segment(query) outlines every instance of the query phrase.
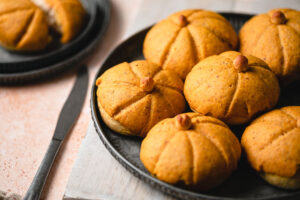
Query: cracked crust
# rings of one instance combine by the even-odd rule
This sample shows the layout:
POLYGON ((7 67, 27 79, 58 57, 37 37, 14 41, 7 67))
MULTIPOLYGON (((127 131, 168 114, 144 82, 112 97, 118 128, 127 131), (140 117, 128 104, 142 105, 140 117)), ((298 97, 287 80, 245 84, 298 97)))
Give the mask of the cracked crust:
POLYGON ((300 106, 290 106, 277 109, 265 114, 253 121, 246 129, 241 139, 242 146, 246 153, 249 162, 254 169, 258 171, 265 180, 272 184, 282 188, 291 189, 300 188, 299 166, 300 162, 300 149, 299 145, 300 139, 300 106))
POLYGON ((141 147, 140 158, 147 170, 154 176, 161 180, 172 184, 183 183, 189 187, 202 190, 206 190, 215 187, 221 183, 237 168, 237 164, 241 154, 241 148, 238 140, 226 125, 222 122, 212 117, 205 116, 195 113, 185 113, 191 120, 192 126, 187 130, 179 129, 176 124, 176 118, 170 118, 163 120, 153 127, 143 141, 141 147))
POLYGON ((230 50, 236 49, 237 45, 237 36, 231 24, 222 16, 214 12, 203 10, 185 10, 172 14, 167 18, 157 23, 146 35, 143 47, 143 52, 146 59, 158 65, 163 66, 164 69, 173 69, 183 80, 194 65, 201 60, 209 56, 230 50), (182 25, 177 21, 182 18, 182 17, 187 20, 187 24, 182 25))
POLYGON ((279 78, 285 84, 295 79, 299 79, 300 75, 300 12, 292 9, 275 9, 264 14, 258 15, 250 19, 241 29, 239 34, 240 42, 240 51, 244 54, 252 55, 262 59, 269 65, 272 70, 279 78), (277 11, 281 11, 287 19, 285 24, 274 24, 271 20, 272 14, 277 11))
POLYGON ((179 113, 183 112, 185 105, 185 101, 182 92, 183 84, 180 78, 173 72, 168 70, 164 70, 158 66, 145 61, 136 61, 129 63, 122 63, 113 67, 108 70, 97 80, 96 85, 98 86, 97 93, 97 99, 99 108, 103 119, 108 126, 115 131, 123 134, 127 134, 144 137, 152 126, 161 120, 170 117, 172 117, 179 113), (145 78, 153 80, 153 89, 148 91, 141 87, 140 82, 145 78))
POLYGON ((34 51, 44 49, 51 40, 51 36, 49 35, 47 22, 44 13, 36 6, 32 2, 28 0, 21 0, 16 4, 14 0, 0 0, 0 41, 1 45, 8 49, 18 51, 34 51))
POLYGON ((184 88, 184 95, 192 110, 200 113, 218 118, 230 124, 242 124, 248 122, 254 116, 259 113, 273 108, 277 103, 279 96, 280 90, 277 78, 262 60, 252 56, 247 56, 248 60, 247 72, 239 72, 234 68, 233 60, 242 53, 232 51, 228 51, 216 56, 211 56, 199 62, 188 75, 186 78, 184 88))

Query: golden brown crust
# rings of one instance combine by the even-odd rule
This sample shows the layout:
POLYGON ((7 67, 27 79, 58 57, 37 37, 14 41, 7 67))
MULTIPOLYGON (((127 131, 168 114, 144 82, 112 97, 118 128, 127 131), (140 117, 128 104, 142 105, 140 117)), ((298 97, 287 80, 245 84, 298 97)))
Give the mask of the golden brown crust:
POLYGON ((252 55, 262 59, 266 62, 277 76, 284 81, 291 79, 296 79, 300 75, 300 12, 292 9, 274 9, 265 14, 258 15, 250 19, 241 29, 239 34, 240 42, 240 51, 244 54, 252 55), (277 15, 275 14, 280 12, 281 14, 277 15))
POLYGON ((202 10, 184 10, 171 15, 166 19, 159 22, 147 33, 144 43, 143 52, 146 59, 158 65, 163 66, 164 69, 170 69, 175 71, 183 79, 185 79, 186 75, 197 62, 211 55, 217 54, 228 50, 235 49, 237 45, 237 36, 229 22, 225 18, 218 14, 210 11, 202 10))
MULTIPOLYGON (((109 69, 97 80, 96 84, 98 87, 97 94, 99 109, 105 111, 111 118, 130 131, 130 134, 144 137, 150 128, 159 121, 165 118, 174 116, 179 113, 183 112, 185 105, 185 101, 182 93, 183 85, 182 81, 174 72, 167 70, 162 70, 161 67, 157 66, 146 61, 135 61, 131 63, 122 63, 109 69), (147 85, 141 84, 145 78, 148 80, 154 79, 150 91, 147 85)), ((111 128, 115 130, 119 128, 111 128)), ((124 133, 124 132, 118 131, 116 132, 124 133)), ((127 130, 125 134, 129 134, 127 130)))
POLYGON ((31 9, 33 5, 31 1, 27 0, 19 0, 19 2, 17 3, 13 0, 1 0, 0 3, 0 15, 5 14, 19 10, 22 10, 31 9))
POLYGON ((286 177, 291 177, 295 176, 299 168, 300 158, 300 128, 299 124, 300 118, 300 106, 290 106, 275 110, 265 114, 255 120, 246 128, 241 141, 249 162, 255 170, 269 174, 286 177))
POLYGON ((184 92, 186 99, 193 110, 200 113, 213 116, 222 120, 230 124, 241 124, 250 120, 253 116, 259 112, 265 111, 275 106, 278 100, 280 90, 277 78, 270 70, 265 63, 261 60, 252 56, 247 56, 248 60, 248 65, 245 72, 239 72, 234 64, 236 58, 241 55, 239 52, 229 51, 216 56, 212 56, 203 60, 197 64, 187 76, 184 87, 184 92))
POLYGON ((17 3, 13 0, 0 0, 0 41, 1 45, 8 49, 22 51, 31 51, 44 49, 49 42, 51 41, 51 37, 49 36, 47 23, 46 18, 42 11, 32 3, 28 0, 22 0, 17 3))
POLYGON ((195 113, 185 113, 178 116, 187 115, 191 120, 191 126, 184 130, 178 126, 177 118, 169 118, 160 122, 151 129, 146 137, 143 141, 141 147, 140 158, 147 170, 154 176, 163 181, 173 184, 182 182, 188 186, 202 190, 207 190, 220 184, 237 168, 237 164, 241 154, 241 148, 238 140, 226 125, 222 122, 214 118, 205 116, 195 113))
POLYGON ((85 14, 85 10, 79 0, 45 0, 49 5, 51 9, 53 9, 55 19, 57 24, 60 28, 61 29, 60 31, 62 35, 61 40, 62 43, 66 43, 72 40, 81 30, 84 24, 85 14))

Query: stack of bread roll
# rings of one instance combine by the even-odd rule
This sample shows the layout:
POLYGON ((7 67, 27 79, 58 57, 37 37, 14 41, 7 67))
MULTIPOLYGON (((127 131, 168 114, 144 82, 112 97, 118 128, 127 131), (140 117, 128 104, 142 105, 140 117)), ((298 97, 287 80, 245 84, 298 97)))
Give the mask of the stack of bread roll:
POLYGON ((121 134, 144 137, 141 147, 140 158, 145 167, 154 177, 171 184, 181 184, 196 190, 208 190, 217 186, 227 179, 238 166, 242 150, 253 168, 263 178, 271 184, 281 188, 292 189, 300 188, 300 117, 300 106, 286 107, 271 111, 276 105, 280 96, 280 88, 292 81, 300 77, 300 12, 292 9, 277 9, 251 18, 241 29, 238 37, 230 23, 223 16, 211 11, 195 9, 180 11, 159 22, 150 29, 144 40, 143 52, 146 60, 122 63, 109 69, 97 79, 97 101, 103 121, 113 130, 121 134), (249 123, 242 137, 241 144, 229 126, 249 123), (185 99, 193 112, 185 113, 185 99))

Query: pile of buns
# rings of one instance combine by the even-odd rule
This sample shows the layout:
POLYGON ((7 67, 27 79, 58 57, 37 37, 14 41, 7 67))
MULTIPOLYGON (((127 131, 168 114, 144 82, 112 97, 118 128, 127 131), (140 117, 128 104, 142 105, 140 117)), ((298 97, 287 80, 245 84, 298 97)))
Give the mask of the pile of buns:
POLYGON ((17 51, 35 51, 44 49, 51 42, 53 37, 51 33, 50 29, 61 35, 60 39, 61 43, 67 43, 76 37, 82 28, 84 23, 85 11, 80 1, 78 0, 18 0, 17 2, 14 0, 0 0, 0 45, 10 50, 17 51))
POLYGON ((171 184, 183 184, 187 187, 198 190, 207 190, 217 186, 227 179, 238 166, 242 150, 253 169, 270 184, 287 189, 300 189, 300 106, 290 106, 271 111, 277 104, 281 88, 300 77, 300 12, 292 9, 277 9, 254 17, 247 21, 241 29, 238 37, 230 23, 223 17, 215 12, 195 9, 177 12, 153 26, 144 39, 143 53, 146 59, 129 63, 124 62, 109 69, 97 79, 97 102, 103 120, 111 129, 121 134, 145 137, 141 145, 140 158, 145 167, 154 177, 171 184), (239 125, 249 123, 242 136, 241 143, 228 126, 239 125), (186 113, 186 100, 192 112, 186 113))

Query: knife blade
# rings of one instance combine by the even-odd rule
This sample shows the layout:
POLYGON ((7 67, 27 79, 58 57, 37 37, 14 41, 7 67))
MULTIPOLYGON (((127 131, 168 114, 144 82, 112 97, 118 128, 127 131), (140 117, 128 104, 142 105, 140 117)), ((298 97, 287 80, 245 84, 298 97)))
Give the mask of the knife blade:
POLYGON ((88 74, 86 66, 81 66, 78 71, 76 80, 74 85, 60 113, 56 126, 55 131, 47 151, 39 168, 23 200, 38 200, 40 195, 53 163, 63 141, 66 136, 70 131, 73 126, 74 125, 83 105, 87 90, 88 86, 88 74))

